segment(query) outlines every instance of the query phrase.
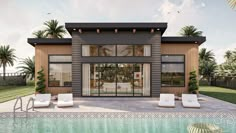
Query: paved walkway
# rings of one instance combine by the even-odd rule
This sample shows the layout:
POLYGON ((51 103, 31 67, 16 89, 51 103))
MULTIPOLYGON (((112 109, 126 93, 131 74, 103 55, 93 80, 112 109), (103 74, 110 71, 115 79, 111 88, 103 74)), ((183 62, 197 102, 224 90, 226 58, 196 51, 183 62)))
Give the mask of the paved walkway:
MULTIPOLYGON (((233 104, 226 102, 213 98, 206 96, 201 95, 201 97, 203 97, 207 99, 206 101, 200 101, 201 107, 200 109, 187 108, 183 108, 181 101, 176 101, 176 107, 174 108, 166 108, 158 107, 157 104, 158 98, 74 98, 74 107, 62 108, 58 108, 56 105, 57 101, 53 101, 49 108, 36 108, 35 111, 38 112, 212 112, 223 111, 236 112, 236 104, 233 104)), ((16 100, 12 100, 4 103, 0 103, 0 112, 12 112, 15 101, 16 100)), ((34 95, 30 95, 30 96, 23 97, 23 110, 25 110, 27 102, 30 97, 34 97, 34 95)))

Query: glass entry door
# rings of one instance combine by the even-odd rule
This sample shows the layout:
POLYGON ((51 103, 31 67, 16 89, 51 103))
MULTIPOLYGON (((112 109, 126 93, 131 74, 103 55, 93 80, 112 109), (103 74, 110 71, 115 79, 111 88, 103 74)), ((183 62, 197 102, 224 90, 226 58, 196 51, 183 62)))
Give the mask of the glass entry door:
POLYGON ((150 64, 146 63, 100 63, 92 64, 94 63, 89 64, 87 63, 82 65, 82 96, 151 96, 150 91, 151 93, 150 86, 150 64))
POLYGON ((133 64, 117 64, 117 96, 133 96, 133 80, 134 82, 133 77, 133 64))
POLYGON ((100 64, 99 73, 100 71, 100 81, 99 79, 100 84, 99 89, 100 89, 99 94, 100 92, 100 96, 116 96, 116 64, 100 64))

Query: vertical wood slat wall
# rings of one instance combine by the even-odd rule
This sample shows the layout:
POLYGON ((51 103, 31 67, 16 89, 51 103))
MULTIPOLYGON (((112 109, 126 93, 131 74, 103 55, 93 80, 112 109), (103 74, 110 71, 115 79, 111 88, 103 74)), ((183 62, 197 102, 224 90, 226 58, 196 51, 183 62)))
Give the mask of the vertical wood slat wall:
POLYGON ((53 54, 67 54, 71 55, 71 45, 64 45, 58 44, 60 45, 36 45, 35 48, 35 78, 36 80, 35 84, 37 81, 37 72, 41 69, 41 65, 43 67, 45 76, 46 91, 49 93, 51 93, 53 95, 57 95, 59 93, 64 93, 71 92, 72 87, 48 87, 48 55, 53 54))
POLYGON ((161 47, 161 54, 174 54, 172 55, 180 54, 184 54, 185 56, 185 87, 161 87, 161 93, 173 93, 176 95, 180 95, 183 93, 188 93, 188 88, 189 76, 189 72, 196 70, 197 77, 198 75, 198 44, 162 44, 161 47))

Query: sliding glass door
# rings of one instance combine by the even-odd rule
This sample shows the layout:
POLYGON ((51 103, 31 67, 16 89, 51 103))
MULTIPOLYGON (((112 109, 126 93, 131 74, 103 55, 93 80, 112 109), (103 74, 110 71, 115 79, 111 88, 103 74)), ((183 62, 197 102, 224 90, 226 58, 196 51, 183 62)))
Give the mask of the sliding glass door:
POLYGON ((123 63, 102 63, 98 64, 83 64, 82 67, 82 95, 85 96, 150 96, 150 64, 144 63, 146 64, 123 63))

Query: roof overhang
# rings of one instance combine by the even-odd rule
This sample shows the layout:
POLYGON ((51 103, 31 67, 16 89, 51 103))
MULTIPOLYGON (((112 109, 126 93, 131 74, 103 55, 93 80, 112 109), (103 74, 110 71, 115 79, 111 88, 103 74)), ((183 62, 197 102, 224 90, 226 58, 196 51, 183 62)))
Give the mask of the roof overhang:
POLYGON ((28 38, 27 42, 33 46, 35 47, 37 45, 71 45, 72 41, 72 39, 70 38, 28 38))
POLYGON ((161 39, 161 43, 163 44, 167 43, 178 44, 194 43, 200 45, 206 41, 206 37, 202 36, 200 37, 162 37, 161 39))
POLYGON ((87 31, 97 31, 97 29, 101 30, 101 32, 104 31, 115 31, 116 28, 119 31, 133 31, 133 29, 137 30, 137 32, 140 31, 148 31, 150 32, 153 28, 155 32, 156 31, 160 31, 162 35, 164 33, 167 27, 167 23, 66 23, 65 26, 67 30, 68 30, 70 34, 74 31, 80 31, 78 30, 87 31))

